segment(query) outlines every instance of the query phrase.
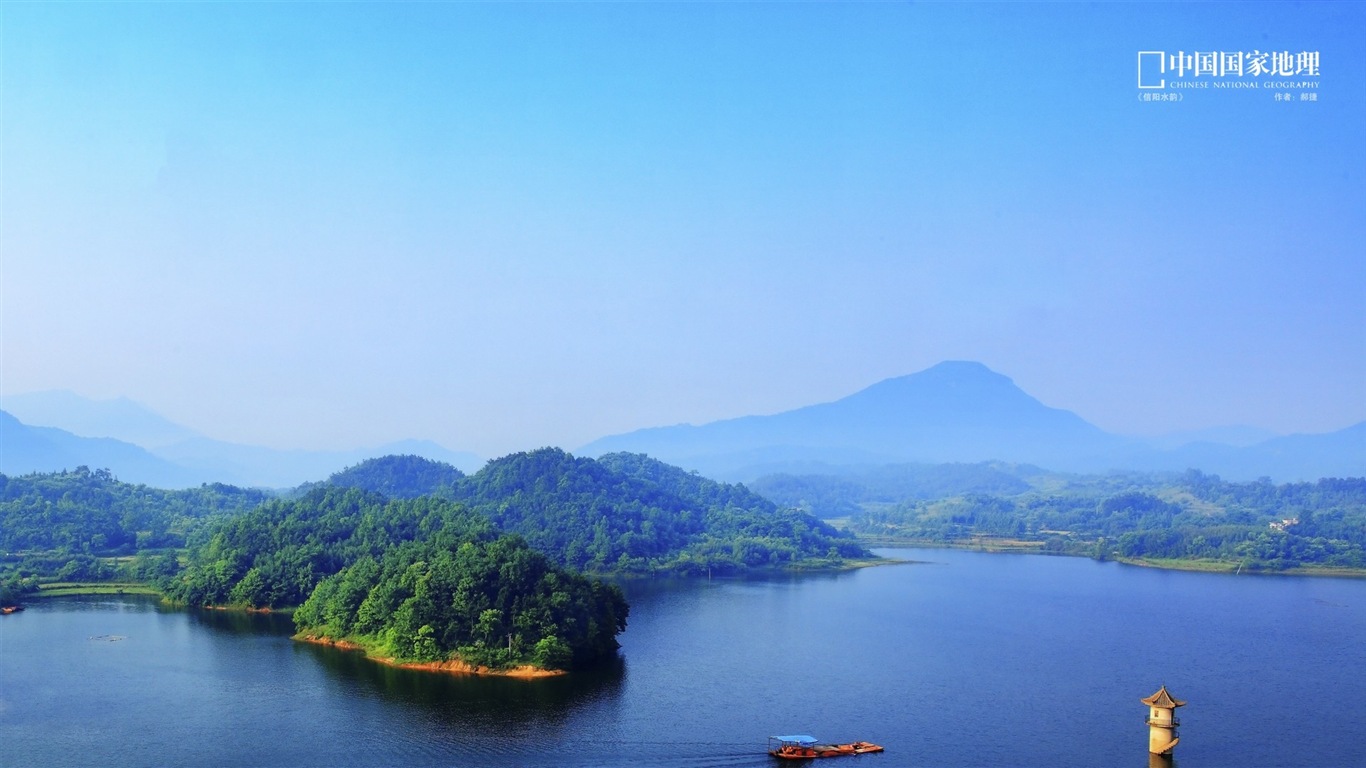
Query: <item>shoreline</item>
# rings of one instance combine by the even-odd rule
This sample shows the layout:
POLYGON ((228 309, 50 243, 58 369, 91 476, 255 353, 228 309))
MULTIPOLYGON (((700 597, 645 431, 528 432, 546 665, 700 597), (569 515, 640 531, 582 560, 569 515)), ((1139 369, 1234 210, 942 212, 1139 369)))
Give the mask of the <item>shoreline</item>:
MULTIPOLYGON (((863 568, 874 567, 912 562, 894 558, 874 557, 865 558, 847 558, 841 563, 837 565, 822 564, 818 565, 804 566, 799 563, 791 564, 778 568, 778 572, 783 572, 799 574, 809 574, 826 572, 831 573, 837 573, 851 571, 863 568)), ((757 573, 764 573, 760 569, 757 573)))
POLYGON ((1366 569, 1334 566, 1300 566, 1279 570, 1255 569, 1251 568, 1243 569, 1241 563, 1213 560, 1166 560, 1159 558, 1113 558, 1114 562, 1139 567, 1168 570, 1236 575, 1242 574, 1266 576, 1308 576, 1338 578, 1366 578, 1366 569))
MULTIPOLYGON (((1303 565, 1282 570, 1243 568, 1241 563, 1218 560, 1106 557, 1103 561, 1150 569, 1232 575, 1239 574, 1270 576, 1286 576, 1366 579, 1366 569, 1332 566, 1303 565)), ((1040 550, 1044 542, 1031 542, 1020 540, 998 541, 993 545, 974 541, 952 542, 913 540, 895 540, 883 538, 862 540, 865 545, 882 549, 897 548, 947 549, 982 552, 988 554, 1019 554, 1097 559, 1085 554, 1040 550)))
POLYGON ((528 665, 524 665, 501 670, 475 665, 456 659, 438 662, 403 662, 390 658, 372 655, 364 645, 351 640, 340 640, 314 635, 299 633, 291 638, 297 641, 311 644, 334 647, 341 650, 359 652, 368 660, 395 668, 462 676, 469 675, 509 677, 528 680, 562 676, 568 674, 565 670, 544 669, 528 665))
POLYGON ((235 612, 261 614, 270 614, 277 613, 292 614, 295 608, 285 608, 259 607, 236 605, 205 605, 203 606, 193 606, 200 609, 229 612, 235 612))

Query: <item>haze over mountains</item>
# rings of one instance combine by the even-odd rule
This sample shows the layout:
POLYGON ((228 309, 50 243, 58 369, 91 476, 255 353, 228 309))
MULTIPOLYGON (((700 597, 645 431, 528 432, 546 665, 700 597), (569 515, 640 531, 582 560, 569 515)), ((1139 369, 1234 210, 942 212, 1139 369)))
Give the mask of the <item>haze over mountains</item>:
POLYGON ((0 473, 9 474, 70 469, 83 465, 93 468, 107 468, 124 481, 169 488, 184 488, 207 482, 219 482, 250 487, 291 487, 321 478, 370 458, 388 455, 415 455, 450 464, 470 473, 482 466, 483 460, 471 453, 451 451, 431 441, 407 440, 364 449, 329 451, 283 450, 212 440, 127 399, 91 400, 65 390, 6 396, 0 414, 0 473))
POLYGON ((0 409, 0 473, 11 475, 55 471, 85 466, 96 469, 109 468, 120 478, 164 488, 178 489, 206 482, 189 470, 152 454, 142 447, 118 439, 82 437, 61 429, 26 425, 9 413, 0 409))
MULTIPOLYGON (((580 449, 587 456, 623 451, 640 452, 717 478, 744 481, 775 472, 817 472, 857 465, 999 461, 1032 464, 1059 471, 1092 472, 1129 469, 1179 471, 1193 467, 1234 479, 1254 479, 1265 475, 1280 481, 1366 475, 1366 422, 1331 434, 1276 437, 1246 446, 1195 441, 1172 448, 1158 447, 1155 442, 1109 434, 1069 411, 1048 407, 1018 388, 1009 378, 975 362, 949 361, 915 374, 885 380, 839 400, 766 416, 750 416, 705 424, 650 428, 600 439, 580 449)), ((1247 443, 1248 429, 1225 431, 1247 443)))
MULTIPOLYGON (((1046 406, 1016 386, 1011 379, 975 362, 945 362, 921 372, 882 381, 842 399, 767 416, 749 416, 706 424, 648 428, 596 440, 576 452, 594 457, 617 452, 641 453, 725 481, 748 481, 773 472, 826 473, 888 464, 1002 461, 1073 472, 1200 469, 1234 481, 1268 476, 1279 482, 1366 475, 1366 422, 1327 434, 1272 437, 1244 427, 1194 433, 1212 439, 1185 441, 1177 437, 1143 440, 1108 433, 1069 411, 1046 406)), ((410 454, 448 463, 471 473, 484 463, 472 454, 454 452, 429 441, 409 441, 351 451, 287 451, 212 440, 126 399, 95 401, 65 391, 6 396, 0 416, 0 471, 9 475, 86 466, 111 469, 120 479, 173 489, 215 481, 245 486, 290 487, 320 478, 369 458, 391 454, 410 454)))

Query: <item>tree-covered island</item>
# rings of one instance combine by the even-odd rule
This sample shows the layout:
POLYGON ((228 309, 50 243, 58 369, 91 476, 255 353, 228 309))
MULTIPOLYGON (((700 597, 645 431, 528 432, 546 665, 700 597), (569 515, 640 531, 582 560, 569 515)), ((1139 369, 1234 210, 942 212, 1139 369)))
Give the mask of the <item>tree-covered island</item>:
POLYGON ((322 485, 297 499, 272 501, 215 525, 188 550, 188 566, 162 583, 168 599, 190 605, 293 610, 299 638, 358 647, 373 657, 395 662, 504 670, 520 667, 564 669, 593 663, 617 648, 615 636, 625 630, 628 608, 620 589, 558 567, 519 537, 498 532, 485 517, 459 503, 430 496, 394 501, 371 491, 322 485))

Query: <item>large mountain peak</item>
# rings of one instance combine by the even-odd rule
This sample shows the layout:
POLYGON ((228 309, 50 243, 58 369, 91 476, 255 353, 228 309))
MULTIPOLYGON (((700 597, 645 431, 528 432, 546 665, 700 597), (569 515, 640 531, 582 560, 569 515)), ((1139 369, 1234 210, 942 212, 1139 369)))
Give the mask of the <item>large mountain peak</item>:
POLYGON ((994 371, 981 363, 969 361, 946 361, 919 372, 884 380, 844 399, 850 401, 865 399, 914 401, 924 405, 947 406, 957 404, 978 407, 987 402, 1007 400, 1015 404, 1038 402, 1018 388, 1010 378, 994 371))
POLYGON ((949 381, 997 380, 1011 382, 1010 378, 991 369, 980 361, 952 360, 941 362, 917 373, 899 377, 905 379, 935 379, 949 381))
POLYGON ((976 361, 946 361, 917 373, 884 380, 837 401, 805 407, 769 416, 753 416, 694 427, 653 429, 602 439, 585 448, 586 452, 642 451, 674 463, 710 469, 728 463, 757 461, 779 455, 840 463, 853 455, 890 461, 967 461, 1006 460, 1070 467, 1115 449, 1117 440, 1073 413, 1046 406, 1016 386, 1011 379, 976 361))

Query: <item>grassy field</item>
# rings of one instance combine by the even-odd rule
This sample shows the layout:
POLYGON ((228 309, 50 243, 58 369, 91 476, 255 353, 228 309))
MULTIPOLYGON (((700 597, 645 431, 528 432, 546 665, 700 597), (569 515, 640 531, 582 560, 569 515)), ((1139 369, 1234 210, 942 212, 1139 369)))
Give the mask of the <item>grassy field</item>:
POLYGON ((1280 570, 1249 570, 1237 562, 1178 558, 1115 558, 1116 561, 1132 565, 1165 569, 1201 572, 1241 574, 1329 576, 1351 578, 1366 578, 1366 569, 1326 566, 1302 566, 1280 570))
POLYGON ((1214 560, 1206 560, 1186 558, 1136 558, 1114 557, 1115 561, 1130 565, 1155 568, 1199 572, 1224 573, 1235 573, 1240 571, 1239 563, 1214 560))
POLYGON ((133 582, 51 582, 40 585, 38 592, 26 596, 29 597, 52 597, 82 595, 129 595, 133 594, 144 595, 160 595, 157 590, 147 585, 133 582))
MULTIPOLYGON (((1366 569, 1309 565, 1281 570, 1250 569, 1236 561, 1210 560, 1187 558, 1134 558, 1112 557, 1114 561, 1142 567, 1210 573, 1326 576, 1349 578, 1366 578, 1366 569)), ((858 536, 860 543, 872 547, 913 547, 959 549, 990 552, 1032 553, 1084 557, 1089 555, 1075 552, 1069 553, 1042 550, 1045 542, 986 537, 978 537, 947 542, 941 541, 858 536)))

